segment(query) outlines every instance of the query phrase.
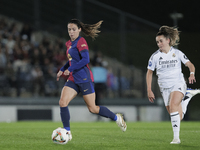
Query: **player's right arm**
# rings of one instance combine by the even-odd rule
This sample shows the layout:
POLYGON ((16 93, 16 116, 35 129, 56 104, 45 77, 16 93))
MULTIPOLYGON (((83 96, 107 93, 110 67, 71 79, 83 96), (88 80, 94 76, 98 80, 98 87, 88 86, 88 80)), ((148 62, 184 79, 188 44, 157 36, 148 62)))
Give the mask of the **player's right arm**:
POLYGON ((146 74, 146 78, 147 90, 147 95, 150 102, 153 103, 155 99, 154 93, 153 93, 151 89, 152 81, 153 71, 149 69, 148 69, 146 74))
MULTIPOLYGON (((58 81, 60 77, 63 73, 64 72, 66 72, 69 66, 69 61, 67 61, 67 63, 61 68, 57 74, 57 81, 58 81)), ((64 75, 69 75, 67 73, 64 75)))

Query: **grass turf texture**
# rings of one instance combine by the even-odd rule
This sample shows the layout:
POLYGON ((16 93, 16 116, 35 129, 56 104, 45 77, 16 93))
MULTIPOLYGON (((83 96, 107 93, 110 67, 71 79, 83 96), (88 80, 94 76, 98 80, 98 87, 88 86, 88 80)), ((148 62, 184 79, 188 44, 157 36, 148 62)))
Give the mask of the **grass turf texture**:
POLYGON ((56 150, 54 149, 63 150, 69 149, 72 150, 129 150, 160 150, 179 149, 183 150, 196 149, 200 149, 200 122, 182 122, 181 125, 181 133, 180 131, 181 144, 177 145, 170 145, 172 138, 172 128, 170 122, 155 122, 151 123, 139 122, 127 122, 128 127, 126 132, 123 133, 116 124, 115 122, 107 122, 75 123, 71 123, 71 129, 73 137, 72 141, 70 141, 65 145, 61 145, 55 144, 51 141, 51 137, 52 131, 58 127, 62 127, 62 123, 48 122, 29 122, 4 123, 0 123, 0 150, 56 150))

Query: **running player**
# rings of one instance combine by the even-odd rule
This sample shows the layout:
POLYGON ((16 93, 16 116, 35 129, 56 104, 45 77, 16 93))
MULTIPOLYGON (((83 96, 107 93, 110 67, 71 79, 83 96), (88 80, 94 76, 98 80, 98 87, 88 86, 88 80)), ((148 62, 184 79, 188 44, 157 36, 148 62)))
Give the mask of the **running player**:
POLYGON ((70 38, 70 40, 66 42, 68 62, 61 68, 57 74, 57 82, 61 76, 64 72, 64 75, 70 75, 62 90, 60 100, 59 100, 61 120, 62 120, 63 126, 67 131, 70 136, 70 140, 72 139, 72 135, 70 129, 70 114, 68 108, 69 103, 77 94, 81 92, 84 100, 90 112, 105 117, 112 119, 116 122, 123 132, 126 131, 127 126, 121 114, 115 114, 106 107, 102 106, 96 106, 95 102, 95 98, 94 83, 93 75, 88 65, 90 61, 89 56, 89 51, 87 43, 85 39, 79 35, 81 31, 86 35, 92 37, 93 39, 98 36, 100 26, 103 21, 99 21, 98 23, 92 25, 83 23, 76 19, 73 19, 68 22, 68 31, 70 38))
POLYGON ((175 28, 166 26, 162 26, 156 36, 156 41, 159 48, 155 53, 153 53, 149 60, 148 68, 146 76, 148 98, 150 102, 154 102, 155 98, 154 94, 151 89, 152 77, 153 72, 156 68, 156 73, 158 77, 158 82, 163 99, 167 110, 171 117, 171 122, 173 130, 174 136, 173 140, 172 140, 171 144, 178 144, 181 142, 179 138, 180 124, 180 120, 182 120, 187 109, 187 106, 192 97, 200 92, 200 90, 187 90, 186 84, 184 78, 181 68, 181 62, 187 66, 190 72, 189 83, 192 84, 196 82, 195 75, 195 68, 193 64, 189 60, 184 53, 179 50, 174 48, 173 46, 178 45, 179 39, 179 31, 175 28))

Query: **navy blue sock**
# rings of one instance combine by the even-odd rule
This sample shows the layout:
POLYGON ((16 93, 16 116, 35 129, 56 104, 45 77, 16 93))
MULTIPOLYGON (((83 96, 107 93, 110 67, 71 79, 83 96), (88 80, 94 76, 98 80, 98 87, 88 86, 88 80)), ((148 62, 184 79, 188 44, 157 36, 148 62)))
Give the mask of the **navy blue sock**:
POLYGON ((109 118, 115 121, 117 120, 117 116, 106 107, 104 106, 98 106, 100 107, 99 114, 99 115, 104 117, 109 118))
POLYGON ((66 107, 60 107, 60 114, 63 125, 64 128, 69 131, 70 129, 70 115, 69 111, 68 106, 66 107))

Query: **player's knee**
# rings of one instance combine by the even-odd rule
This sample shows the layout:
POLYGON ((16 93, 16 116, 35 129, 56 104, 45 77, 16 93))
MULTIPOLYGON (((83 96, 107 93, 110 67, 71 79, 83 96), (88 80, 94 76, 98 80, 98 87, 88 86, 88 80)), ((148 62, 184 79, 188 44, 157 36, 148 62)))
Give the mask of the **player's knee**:
POLYGON ((59 103, 60 107, 66 107, 68 105, 66 101, 64 99, 60 98, 59 103))
POLYGON ((88 107, 89 111, 90 112, 96 114, 100 113, 99 112, 97 108, 95 107, 88 107))

